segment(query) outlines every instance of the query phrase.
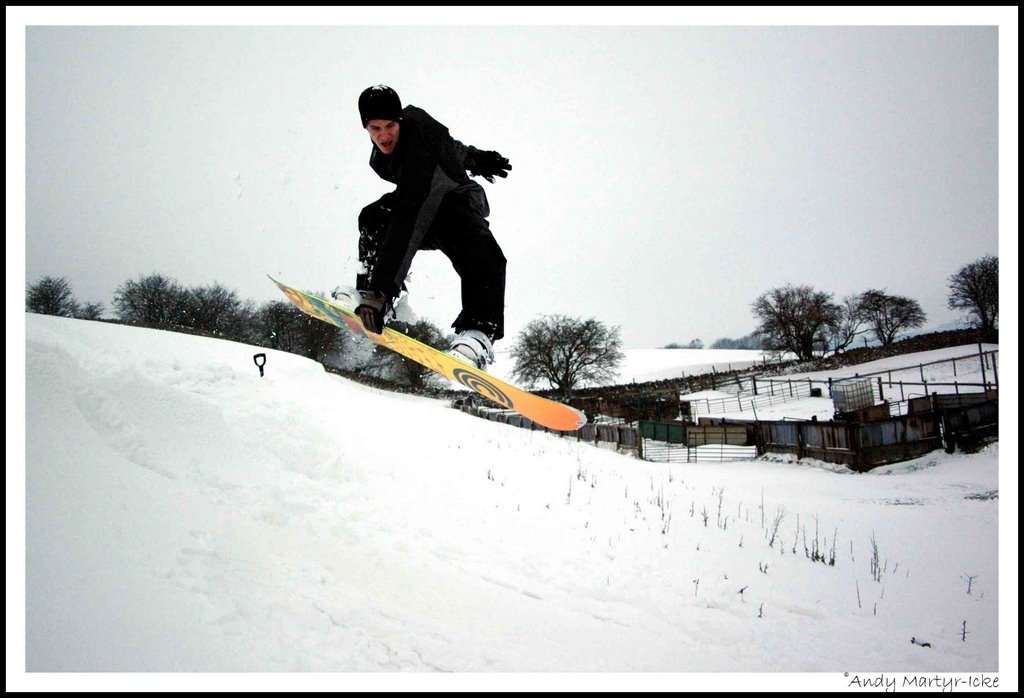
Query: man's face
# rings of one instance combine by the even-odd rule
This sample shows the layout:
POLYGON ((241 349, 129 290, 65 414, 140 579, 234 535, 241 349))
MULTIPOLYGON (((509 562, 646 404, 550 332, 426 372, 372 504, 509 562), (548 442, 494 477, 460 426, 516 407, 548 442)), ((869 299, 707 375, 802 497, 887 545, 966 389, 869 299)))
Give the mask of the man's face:
POLYGON ((390 155, 394 150, 397 144, 399 137, 400 126, 398 122, 384 119, 372 119, 367 122, 366 129, 374 143, 383 154, 390 155))

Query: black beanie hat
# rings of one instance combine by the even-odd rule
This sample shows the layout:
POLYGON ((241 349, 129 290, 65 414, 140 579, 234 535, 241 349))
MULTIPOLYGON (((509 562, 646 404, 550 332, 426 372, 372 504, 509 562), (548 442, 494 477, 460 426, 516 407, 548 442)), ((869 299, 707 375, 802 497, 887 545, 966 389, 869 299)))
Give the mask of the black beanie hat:
POLYGON ((384 119, 398 122, 402 117, 402 108, 399 96, 392 88, 384 85, 376 85, 368 88, 362 92, 359 98, 358 105, 363 128, 366 128, 368 121, 372 119, 384 119))

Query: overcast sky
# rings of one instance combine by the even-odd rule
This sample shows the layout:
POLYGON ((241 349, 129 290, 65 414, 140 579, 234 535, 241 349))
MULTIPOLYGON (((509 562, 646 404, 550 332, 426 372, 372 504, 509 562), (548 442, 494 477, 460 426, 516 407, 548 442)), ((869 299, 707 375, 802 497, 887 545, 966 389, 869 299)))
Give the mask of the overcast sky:
MULTIPOLYGON (((54 26, 56 13, 31 15, 23 24, 25 151, 24 283, 46 276, 67 276, 79 301, 101 302, 111 316, 115 289, 127 280, 158 272, 190 287, 217 282, 258 303, 283 299, 266 274, 312 292, 355 281, 358 210, 392 188, 368 167, 371 145, 355 106, 364 87, 383 82, 445 124, 464 143, 499 151, 513 163, 509 178, 484 184, 491 202, 491 227, 508 260, 506 334, 509 339, 541 313, 595 318, 620 327, 627 349, 745 335, 755 328, 750 306, 758 294, 785 283, 808 284, 841 297, 873 287, 917 299, 933 327, 960 317, 946 308, 948 277, 968 261, 999 252, 999 41, 1008 39, 998 11, 950 26, 625 26, 541 26, 500 26, 510 17, 494 17, 488 26, 425 25, 385 26, 396 10, 365 13, 323 15, 329 26, 169 26, 215 24, 198 12, 156 15, 164 26, 139 26, 135 16, 71 15, 77 26, 54 26)), ((441 252, 422 252, 412 264, 412 308, 445 329, 459 311, 459 279, 441 252)), ((1016 143, 1016 9, 1012 16, 1012 141, 1016 143)), ((295 20, 281 13, 256 16, 255 24, 283 24, 295 20)), ((1015 229, 1012 252, 1002 256, 1003 272, 1016 269, 1015 229)), ((254 21, 240 13, 216 17, 216 23, 254 21)))

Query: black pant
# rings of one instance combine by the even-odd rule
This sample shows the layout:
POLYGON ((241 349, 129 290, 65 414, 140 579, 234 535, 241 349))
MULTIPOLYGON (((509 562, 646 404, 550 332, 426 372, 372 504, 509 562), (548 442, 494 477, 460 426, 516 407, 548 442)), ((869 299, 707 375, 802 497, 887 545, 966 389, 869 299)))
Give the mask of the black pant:
MULTIPOLYGON (((419 246, 419 250, 440 250, 447 256, 461 279, 462 310, 452 326, 456 332, 472 329, 481 330, 493 340, 503 338, 506 259, 491 232, 486 217, 490 213, 482 188, 453 191, 444 197, 434 220, 419 246)), ((359 217, 359 260, 362 266, 357 275, 357 288, 366 289, 374 269, 378 253, 391 220, 395 194, 390 192, 363 209, 359 217)))

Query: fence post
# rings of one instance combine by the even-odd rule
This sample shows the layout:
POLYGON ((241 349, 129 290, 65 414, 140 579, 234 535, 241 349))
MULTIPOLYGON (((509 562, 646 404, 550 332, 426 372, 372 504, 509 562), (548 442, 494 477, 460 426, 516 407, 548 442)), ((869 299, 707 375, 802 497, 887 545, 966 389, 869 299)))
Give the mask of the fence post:
POLYGON ((982 377, 982 381, 987 390, 986 363, 986 359, 985 355, 983 351, 982 345, 979 341, 978 348, 979 346, 979 360, 981 365, 982 377))
POLYGON ((864 472, 865 461, 865 457, 863 449, 862 434, 863 426, 859 422, 847 426, 848 431, 847 436, 848 441, 855 454, 854 458, 857 472, 864 472))
POLYGON ((884 401, 884 397, 882 385, 883 385, 881 377, 879 375, 878 380, 879 392, 879 396, 881 401, 884 401))
POLYGON ((930 399, 933 418, 935 421, 935 427, 940 437, 940 441, 944 450, 950 454, 955 452, 955 440, 949 432, 946 416, 944 411, 938 409, 937 400, 937 393, 931 393, 930 399))

